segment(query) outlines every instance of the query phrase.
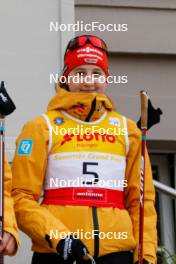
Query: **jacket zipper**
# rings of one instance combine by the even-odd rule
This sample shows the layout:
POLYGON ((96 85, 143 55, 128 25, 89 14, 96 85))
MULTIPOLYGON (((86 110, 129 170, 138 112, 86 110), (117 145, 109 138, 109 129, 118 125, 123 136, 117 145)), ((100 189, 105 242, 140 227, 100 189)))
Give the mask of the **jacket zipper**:
POLYGON ((98 220, 97 209, 96 207, 92 207, 92 215, 93 219, 94 233, 94 259, 96 259, 98 257, 99 253, 99 225, 98 220))
POLYGON ((95 97, 92 102, 91 108, 90 111, 85 120, 86 122, 90 122, 89 121, 95 110, 96 106, 96 97, 95 97))
MULTIPOLYGON (((92 214, 94 230, 94 259, 96 259, 98 257, 99 253, 99 225, 98 220, 97 209, 96 207, 92 207, 92 214)), ((96 96, 92 102, 91 108, 90 111, 85 120, 86 122, 90 122, 89 121, 95 110, 96 106, 96 96)))

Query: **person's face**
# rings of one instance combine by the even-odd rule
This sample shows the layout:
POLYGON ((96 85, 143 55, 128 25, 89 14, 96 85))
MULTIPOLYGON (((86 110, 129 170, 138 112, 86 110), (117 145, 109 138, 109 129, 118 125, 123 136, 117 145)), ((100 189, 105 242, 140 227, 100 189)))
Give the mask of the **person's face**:
POLYGON ((104 72, 100 67, 92 65, 82 65, 78 67, 77 67, 70 72, 68 76, 68 80, 67 84, 71 92, 93 92, 104 93, 107 86, 106 80, 106 76, 104 72), (78 81, 79 79, 79 83, 78 81))

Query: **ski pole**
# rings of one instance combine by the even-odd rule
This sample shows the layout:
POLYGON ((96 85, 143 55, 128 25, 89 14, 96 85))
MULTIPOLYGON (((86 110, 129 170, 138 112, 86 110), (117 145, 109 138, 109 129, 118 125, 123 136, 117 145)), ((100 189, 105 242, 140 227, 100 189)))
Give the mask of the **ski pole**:
MULTIPOLYGON (((16 108, 13 102, 9 96, 5 88, 4 82, 1 82, 0 91, 0 234, 1 238, 3 238, 4 220, 4 157, 5 139, 5 116, 11 114, 16 108)), ((0 255, 0 264, 4 264, 4 259, 3 255, 0 255)))
POLYGON ((146 135, 147 137, 147 132, 150 128, 159 123, 160 123, 160 117, 163 113, 161 109, 159 108, 155 109, 152 104, 146 92, 141 90, 140 94, 141 100, 141 117, 137 123, 138 128, 142 129, 141 130, 142 139, 141 158, 141 164, 140 185, 140 199, 139 220, 139 243, 138 260, 139 264, 143 264, 143 243, 144 223, 144 200, 145 180, 145 155, 147 146, 146 145, 147 140, 146 135))
MULTIPOLYGON (((3 234, 4 218, 4 213, 3 215, 4 209, 4 136, 5 122, 4 118, 0 113, 0 234, 1 238, 3 238, 3 234)), ((4 260, 3 255, 0 255, 0 264, 4 264, 4 260)))
POLYGON ((140 184, 140 203, 139 222, 139 249, 138 256, 139 264, 143 264, 143 243, 144 223, 144 200, 145 180, 145 162, 146 142, 147 129, 148 119, 148 97, 146 92, 142 91, 141 90, 140 96, 141 94, 141 127, 142 139, 141 158, 141 165, 140 184))

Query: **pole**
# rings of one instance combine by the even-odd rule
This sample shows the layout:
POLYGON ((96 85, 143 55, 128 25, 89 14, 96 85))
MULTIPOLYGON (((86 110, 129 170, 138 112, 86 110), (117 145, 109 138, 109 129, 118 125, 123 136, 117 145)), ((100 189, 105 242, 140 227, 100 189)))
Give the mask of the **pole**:
MULTIPOLYGON (((3 117, 0 113, 0 234, 1 238, 3 238, 4 220, 4 136, 5 126, 5 122, 4 115, 3 117)), ((4 256, 2 255, 0 255, 0 264, 4 264, 4 256)))
MULTIPOLYGON (((4 156, 5 136, 5 116, 6 116, 12 113, 16 108, 13 102, 9 96, 5 88, 5 84, 2 80, 0 87, 0 234, 1 238, 3 238, 4 222, 4 156)), ((2 255, 0 255, 0 264, 4 264, 4 256, 2 255)))
POLYGON ((140 96, 141 94, 141 129, 142 139, 141 158, 141 165, 140 184, 140 200, 139 219, 139 249, 138 256, 139 264, 143 264, 143 242, 144 224, 144 197, 145 191, 144 193, 145 187, 145 163, 146 157, 145 159, 146 147, 146 137, 147 133, 148 115, 148 97, 146 92, 145 91, 141 91, 140 96))

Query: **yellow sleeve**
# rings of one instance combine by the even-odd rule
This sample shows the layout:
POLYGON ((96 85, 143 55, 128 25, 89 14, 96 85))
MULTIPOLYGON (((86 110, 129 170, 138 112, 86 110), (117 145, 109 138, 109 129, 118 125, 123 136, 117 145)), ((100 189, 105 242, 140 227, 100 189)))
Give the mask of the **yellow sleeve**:
POLYGON ((49 251, 56 252, 56 246, 58 242, 56 239, 51 240, 51 244, 46 241, 45 237, 50 235, 50 229, 58 230, 62 232, 69 233, 69 231, 60 220, 55 217, 47 208, 40 206, 38 202, 42 192, 47 162, 49 133, 48 128, 45 121, 42 116, 41 116, 27 123, 24 127, 16 142, 17 145, 12 167, 13 177, 13 195, 15 203, 15 210, 18 224, 20 229, 24 232, 34 241, 35 241, 42 246, 47 247, 49 251), (27 151, 25 155, 20 154, 22 150, 21 145, 25 140, 30 140, 30 147, 27 151))
POLYGON ((14 210, 14 206, 13 199, 11 195, 12 187, 12 177, 11 170, 6 157, 5 156, 4 173, 4 230, 14 236, 15 239, 17 244, 16 250, 13 255, 15 255, 19 247, 19 239, 17 225, 14 210))
MULTIPOLYGON (((138 260, 139 234, 139 208, 140 186, 140 178, 141 156, 141 132, 133 121, 127 120, 128 131, 129 135, 129 151, 127 157, 126 178, 128 182, 128 186, 125 191, 125 205, 130 215, 133 225, 133 231, 136 242, 136 246, 134 252, 134 263, 138 260)), ((153 183, 152 176, 151 166, 148 154, 146 149, 145 184, 144 207, 144 259, 148 260, 149 262, 156 263, 157 237, 157 233, 156 224, 157 220, 155 208, 155 192, 153 183)))

